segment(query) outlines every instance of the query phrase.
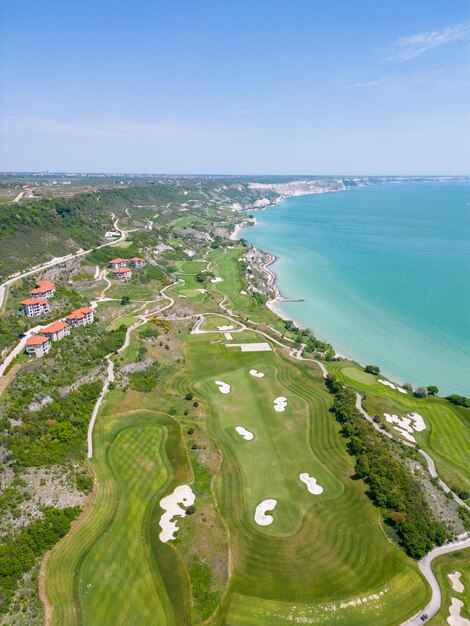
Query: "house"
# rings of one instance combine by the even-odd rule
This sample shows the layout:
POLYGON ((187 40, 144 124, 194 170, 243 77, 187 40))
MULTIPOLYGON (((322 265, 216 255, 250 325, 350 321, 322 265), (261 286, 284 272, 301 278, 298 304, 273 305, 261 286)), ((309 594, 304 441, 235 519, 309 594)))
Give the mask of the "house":
POLYGON ((141 268, 145 267, 146 263, 145 259, 137 257, 134 257, 130 259, 130 265, 135 268, 141 268))
POLYGON ((42 281, 36 281, 37 288, 29 292, 30 298, 43 298, 48 299, 53 297, 55 292, 55 283, 46 280, 42 281))
POLYGON ((108 267, 111 269, 117 269, 125 267, 126 260, 121 258, 117 258, 108 262, 108 267))
POLYGON ((65 318, 66 323, 72 326, 83 326, 92 323, 94 320, 94 312, 92 308, 88 307, 83 307, 74 311, 65 318))
POLYGON ((52 341, 59 340, 66 336, 70 334, 70 328, 67 324, 62 321, 58 321, 51 324, 42 330, 43 335, 47 337, 52 341))
POLYGON ((47 300, 42 298, 30 298, 19 302, 22 307, 25 314, 30 317, 43 314, 49 312, 50 308, 49 304, 47 300))
POLYGON ((130 268, 126 267, 122 267, 118 269, 113 269, 112 272, 115 278, 120 279, 130 279, 132 275, 132 272, 130 268))
POLYGON ((37 357, 41 357, 48 353, 50 349, 51 345, 49 338, 45 336, 41 335, 32 336, 27 339, 25 347, 28 355, 33 355, 33 354, 37 357))

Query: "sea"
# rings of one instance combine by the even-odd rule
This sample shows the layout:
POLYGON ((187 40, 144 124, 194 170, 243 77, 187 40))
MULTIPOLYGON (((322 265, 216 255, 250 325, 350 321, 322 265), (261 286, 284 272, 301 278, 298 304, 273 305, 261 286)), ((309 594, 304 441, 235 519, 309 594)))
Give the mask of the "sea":
POLYGON ((331 343, 339 354, 364 364, 378 365, 384 375, 400 383, 408 382, 415 386, 437 385, 442 395, 454 393, 470 396, 470 181, 386 183, 363 187, 353 187, 346 191, 291 197, 257 214, 258 226, 244 228, 241 235, 259 248, 273 253, 278 258, 271 268, 277 276, 277 284, 284 297, 305 300, 297 303, 284 302, 276 305, 280 313, 304 327, 311 328, 318 337, 331 343))

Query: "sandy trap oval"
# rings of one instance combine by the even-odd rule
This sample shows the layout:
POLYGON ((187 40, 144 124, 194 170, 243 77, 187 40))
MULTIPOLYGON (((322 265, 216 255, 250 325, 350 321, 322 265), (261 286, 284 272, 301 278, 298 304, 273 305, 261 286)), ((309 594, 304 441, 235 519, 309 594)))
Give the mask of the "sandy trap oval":
POLYGON ((272 515, 265 514, 267 511, 271 511, 275 508, 277 504, 277 500, 273 499, 266 499, 257 505, 254 518, 256 523, 261 526, 267 526, 273 523, 274 520, 272 515))
POLYGON ((231 389, 230 385, 222 381, 215 381, 215 384, 218 385, 220 393, 226 394, 230 393, 231 389))

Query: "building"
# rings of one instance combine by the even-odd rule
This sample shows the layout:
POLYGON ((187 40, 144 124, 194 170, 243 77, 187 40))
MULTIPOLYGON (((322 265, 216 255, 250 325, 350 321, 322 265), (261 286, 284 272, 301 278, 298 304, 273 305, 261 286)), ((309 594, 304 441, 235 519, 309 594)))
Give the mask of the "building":
POLYGON ((110 269, 117 269, 125 267, 126 260, 121 258, 117 258, 110 261, 109 261, 108 265, 110 269))
POLYGON ((113 269, 112 272, 115 278, 120 279, 130 279, 132 275, 132 272, 130 268, 126 267, 122 267, 118 269, 113 269))
POLYGON ((25 347, 28 355, 33 355, 33 354, 37 357, 41 357, 48 353, 50 349, 51 345, 49 338, 45 336, 41 335, 32 336, 27 339, 25 347))
POLYGON ((47 337, 52 341, 57 341, 70 334, 70 328, 67 324, 62 321, 58 321, 51 324, 42 330, 43 335, 47 337))
POLYGON ((74 311, 69 315, 65 319, 66 323, 72 326, 83 326, 94 322, 94 312, 92 308, 88 307, 83 307, 74 311))
POLYGON ((46 280, 42 281, 36 281, 37 288, 29 292, 30 298, 43 298, 48 299, 53 297, 55 292, 55 283, 46 280))
POLYGON ((48 313, 50 309, 49 303, 46 299, 40 298, 30 298, 19 302, 22 307, 25 314, 30 317, 40 315, 44 313, 48 313))
POLYGON ((145 267, 146 263, 145 259, 137 257, 135 257, 130 259, 130 265, 135 268, 141 268, 145 267))

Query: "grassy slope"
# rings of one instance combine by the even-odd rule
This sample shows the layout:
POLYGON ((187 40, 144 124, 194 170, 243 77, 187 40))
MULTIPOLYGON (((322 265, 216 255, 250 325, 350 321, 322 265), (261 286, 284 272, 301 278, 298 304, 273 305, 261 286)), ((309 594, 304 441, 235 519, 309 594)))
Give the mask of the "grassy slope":
POLYGON ((468 549, 440 557, 433 563, 433 569, 438 579, 442 593, 442 605, 440 610, 436 615, 431 622, 432 626, 447 626, 447 619, 452 597, 458 598, 464 602, 464 606, 461 611, 461 616, 470 619, 470 550, 468 549), (457 571, 461 572, 460 580, 464 586, 464 593, 459 593, 452 589, 451 582, 447 576, 457 571))
POLYGON ((329 369, 349 386, 368 396, 365 405, 372 415, 378 415, 383 419, 384 412, 402 415, 415 411, 422 415, 428 427, 424 432, 414 434, 417 441, 434 459, 439 474, 446 483, 470 491, 470 467, 468 461, 470 446, 470 411, 453 405, 441 398, 431 396, 423 399, 416 398, 411 394, 404 395, 377 382, 377 378, 364 372, 361 368, 349 363, 340 362, 327 365, 329 369))
MULTIPOLYGON (((52 553, 48 563, 47 592, 54 609, 54 624, 71 626, 75 624, 101 625, 158 623, 176 625, 187 619, 187 607, 182 598, 177 608, 173 607, 168 597, 156 558, 154 535, 159 533, 158 523, 160 512, 157 503, 160 497, 169 487, 174 477, 167 455, 174 459, 178 442, 178 428, 163 414, 147 411, 118 414, 120 392, 112 392, 98 421, 95 436, 96 453, 93 462, 99 485, 95 501, 90 512, 84 515, 73 531, 52 553)), ((180 464, 184 450, 177 450, 180 464)))
MULTIPOLYGON (((351 481, 353 467, 338 434, 336 423, 328 411, 330 400, 320 381, 315 383, 301 374, 298 368, 276 353, 243 353, 225 348, 222 342, 214 342, 213 335, 191 336, 188 341, 187 369, 181 389, 191 386, 210 412, 210 428, 224 455, 222 470, 216 484, 216 491, 222 512, 231 534, 234 571, 228 602, 224 608, 227 615, 225 624, 284 624, 289 615, 300 618, 305 615, 325 620, 333 603, 384 592, 382 599, 359 607, 350 607, 335 611, 335 623, 360 624, 384 623, 386 614, 389 624, 396 624, 426 602, 427 591, 414 563, 388 542, 380 526, 377 512, 365 497, 363 484, 351 481), (273 525, 262 528, 253 522, 254 507, 268 496, 278 499, 273 525), (325 489, 321 496, 312 496, 297 478, 301 471, 311 472, 325 489), (279 395, 286 395, 290 401, 286 413, 276 413, 272 408, 272 400, 279 395), (234 432, 234 426, 240 424, 254 432, 255 440, 247 443, 234 432), (215 378, 232 384, 232 394, 222 396, 214 383, 215 378), (266 373, 264 380, 253 379, 247 372, 252 367, 266 373)), ((244 332, 244 341, 251 338, 244 332)))

